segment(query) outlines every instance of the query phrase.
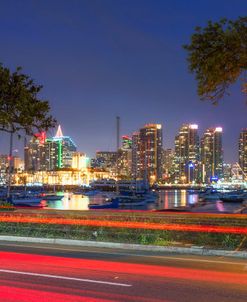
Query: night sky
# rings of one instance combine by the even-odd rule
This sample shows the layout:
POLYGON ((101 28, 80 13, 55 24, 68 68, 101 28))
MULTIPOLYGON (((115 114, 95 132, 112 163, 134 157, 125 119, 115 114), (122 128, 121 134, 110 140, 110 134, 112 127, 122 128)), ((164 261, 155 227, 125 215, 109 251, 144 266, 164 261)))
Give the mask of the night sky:
MULTIPOLYGON (((237 142, 240 129, 247 126, 247 107, 244 97, 240 92, 240 83, 232 86, 231 95, 225 97, 216 107, 209 103, 200 101, 196 93, 196 83, 193 75, 189 73, 186 61, 186 54, 181 45, 188 43, 196 25, 205 26, 208 20, 216 21, 223 17, 235 19, 239 16, 247 16, 247 1, 239 0, 149 0, 42 0, 38 1, 24 0, 0 0, 0 42, 0 62, 13 69, 17 66, 23 66, 25 72, 29 74, 40 84, 44 85, 42 96, 50 101, 53 114, 61 125, 65 135, 70 135, 77 144, 79 150, 86 152, 88 156, 94 156, 96 150, 114 150, 116 146, 115 116, 121 116, 121 134, 130 134, 147 123, 159 123, 163 124, 164 148, 174 147, 174 138, 182 123, 198 123, 200 136, 206 128, 212 126, 222 126, 224 130, 224 150, 226 163, 237 161, 237 142)), ((0 153, 7 151, 6 136, 1 133, 0 142, 0 153)), ((21 153, 23 141, 14 143, 21 153)))

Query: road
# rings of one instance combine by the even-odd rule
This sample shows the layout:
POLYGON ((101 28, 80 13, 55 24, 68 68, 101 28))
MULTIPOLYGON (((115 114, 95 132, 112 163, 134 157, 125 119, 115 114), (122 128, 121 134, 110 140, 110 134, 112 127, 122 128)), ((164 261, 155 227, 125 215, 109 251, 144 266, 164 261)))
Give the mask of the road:
POLYGON ((232 302, 247 301, 247 260, 217 257, 205 257, 169 254, 155 252, 145 252, 114 249, 77 247, 69 246, 20 243, 0 242, 0 302, 13 301, 17 302, 28 301, 50 302, 63 301, 136 301, 177 301, 185 302, 197 301, 202 302, 227 301, 232 302))

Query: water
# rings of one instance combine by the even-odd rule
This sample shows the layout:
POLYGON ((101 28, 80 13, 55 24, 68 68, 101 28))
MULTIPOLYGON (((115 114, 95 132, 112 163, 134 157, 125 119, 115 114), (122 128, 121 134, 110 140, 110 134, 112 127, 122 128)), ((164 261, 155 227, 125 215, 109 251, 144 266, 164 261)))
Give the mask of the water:
MULTIPOLYGON (((105 202, 107 198, 113 196, 113 193, 103 193, 98 194, 94 196, 89 196, 77 195, 70 193, 63 193, 64 197, 62 200, 48 201, 42 201, 42 205, 52 209, 69 210, 88 210, 88 206, 90 203, 95 204, 101 204, 105 202)), ((145 206, 137 208, 143 210, 156 209, 160 210, 165 209, 172 209, 185 206, 193 205, 198 202, 198 194, 188 194, 186 190, 167 190, 159 192, 159 197, 155 203, 149 203, 145 206)))

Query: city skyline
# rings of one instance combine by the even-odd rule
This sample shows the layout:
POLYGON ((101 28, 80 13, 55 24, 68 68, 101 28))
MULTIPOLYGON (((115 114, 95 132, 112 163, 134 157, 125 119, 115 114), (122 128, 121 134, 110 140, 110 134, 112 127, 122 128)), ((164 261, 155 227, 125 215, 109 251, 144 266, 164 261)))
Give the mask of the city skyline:
MULTIPOLYGON (((23 173, 27 173, 31 173, 31 178, 35 175, 42 178, 45 174, 41 174, 44 172, 48 175, 53 172, 63 174, 67 183, 68 179, 66 173, 76 172, 78 175, 82 173, 90 178, 95 173, 108 178, 117 177, 121 179, 143 179, 147 180, 151 183, 162 181, 174 182, 179 184, 190 183, 209 183, 216 180, 225 180, 237 174, 246 177, 246 129, 242 130, 239 136, 239 164, 235 165, 224 165, 223 157, 222 138, 222 128, 218 127, 206 129, 203 136, 199 138, 197 124, 183 124, 175 138, 175 149, 162 149, 162 143, 163 137, 161 124, 146 124, 145 126, 138 129, 130 136, 122 136, 120 144, 118 132, 116 136, 116 144, 119 148, 114 151, 108 151, 102 150, 96 152, 96 156, 90 159, 86 155, 82 150, 78 150, 72 138, 67 135, 65 136, 60 125, 57 127, 56 135, 50 138, 43 132, 32 139, 28 143, 25 148, 24 168, 23 173)), ((3 174, 6 167, 8 155, 4 155, 2 163, 3 169, 3 174)), ((120 117, 117 117, 117 126, 119 126, 120 117)))
MULTIPOLYGON (((117 135, 116 122, 115 123, 115 127, 113 137, 114 142, 112 143, 112 147, 107 148, 101 147, 96 150, 93 150, 92 153, 88 153, 85 149, 81 149, 80 146, 83 145, 74 140, 74 134, 68 133, 64 129, 59 123, 55 129, 49 130, 48 135, 44 134, 47 138, 51 138, 56 137, 57 133, 61 132, 63 136, 63 132, 68 136, 72 137, 78 147, 79 151, 84 153, 91 158, 95 158, 97 152, 100 151, 109 151, 109 152, 117 150, 117 144, 116 140, 117 135)), ((238 150, 239 146, 239 135, 245 128, 240 129, 238 134, 236 140, 234 148, 236 152, 233 156, 237 159, 234 161, 227 161, 225 158, 225 150, 224 146, 225 138, 224 128, 218 125, 214 126, 210 125, 204 129, 200 129, 200 125, 193 123, 182 123, 177 130, 178 133, 180 128, 184 125, 189 125, 196 126, 199 138, 201 139, 208 128, 220 128, 223 134, 223 159, 225 163, 229 163, 234 164, 232 163, 238 162, 239 158, 238 150)), ((129 133, 122 133, 120 125, 120 138, 127 136, 132 136, 140 127, 144 127, 150 124, 160 124, 163 130, 163 150, 170 149, 175 150, 176 144, 176 137, 177 133, 176 132, 173 141, 173 145, 168 146, 164 144, 165 138, 166 136, 164 132, 164 126, 160 123, 146 123, 129 133)), ((13 149, 14 153, 22 158, 24 157, 24 136, 20 140, 16 137, 14 140, 13 149)), ((6 136, 7 142, 5 148, 1 148, 0 154, 8 154, 8 135, 4 134, 2 136, 6 136)), ((27 141, 28 141, 33 137, 28 137, 27 141)), ((121 124, 121 118, 120 121, 121 124)))
MULTIPOLYGON (((181 46, 187 43, 196 26, 204 26, 208 20, 218 20, 223 17, 237 19, 247 8, 247 4, 240 1, 210 1, 206 3, 195 1, 142 1, 141 6, 139 1, 101 1, 83 1, 43 1, 35 4, 31 1, 17 1, 0 2, 2 14, 0 31, 3 41, 0 52, 0 61, 12 69, 19 65, 39 83, 44 85, 43 96, 51 102, 52 112, 63 127, 65 133, 73 136, 80 149, 92 158, 97 150, 115 150, 116 142, 115 116, 121 116, 121 135, 128 134, 146 123, 159 123, 163 125, 164 148, 174 148, 174 137, 183 123, 194 123, 200 125, 198 130, 200 137, 208 127, 222 126, 224 130, 223 136, 224 156, 226 162, 236 162, 238 158, 238 136, 242 128, 246 128, 246 119, 247 107, 243 96, 240 91, 240 82, 233 86, 230 97, 226 97, 216 106, 206 102, 201 102, 196 94, 196 83, 194 78, 188 71, 185 52, 181 46)), ((0 151, 5 154, 8 150, 7 135, 2 134, 0 140, 0 151)), ((24 141, 15 143, 15 149, 21 150, 24 141)), ((53 130, 51 130, 49 136, 53 136, 53 130)))

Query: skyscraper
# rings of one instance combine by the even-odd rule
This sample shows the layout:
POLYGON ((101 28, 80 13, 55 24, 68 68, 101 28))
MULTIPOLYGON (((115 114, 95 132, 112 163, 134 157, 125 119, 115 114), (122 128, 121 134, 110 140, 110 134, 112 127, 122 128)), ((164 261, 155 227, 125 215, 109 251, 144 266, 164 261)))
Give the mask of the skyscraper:
POLYGON ((111 172, 116 171, 117 157, 117 152, 113 151, 97 151, 96 154, 96 158, 98 166, 106 171, 107 171, 111 172))
POLYGON ((45 142, 46 136, 44 132, 40 133, 42 134, 36 134, 24 148, 24 162, 25 170, 28 171, 34 171, 32 172, 46 170, 46 165, 45 146, 45 142))
POLYGON ((198 125, 194 124, 183 124, 179 131, 178 135, 175 138, 175 155, 174 162, 175 176, 175 180, 180 183, 184 183, 199 182, 199 142, 198 129, 198 125))
POLYGON ((126 135, 122 136, 122 143, 121 147, 118 151, 117 162, 118 173, 120 177, 129 178, 131 178, 131 171, 132 151, 132 141, 131 137, 130 137, 126 135))
POLYGON ((134 132, 132 135, 132 156, 131 173, 133 178, 136 179, 140 177, 141 177, 140 174, 140 133, 138 132, 134 132))
POLYGON ((52 138, 46 139, 46 136, 44 132, 35 135, 31 140, 24 150, 25 158, 25 171, 50 171, 62 168, 72 168, 72 160, 73 154, 76 150, 76 146, 73 141, 69 136, 64 136, 61 129, 61 126, 59 125, 56 135, 52 138))
POLYGON ((72 166, 72 162, 73 152, 76 152, 77 148, 77 147, 71 138, 72 137, 66 136, 64 136, 61 129, 61 127, 59 124, 55 137, 51 138, 53 142, 57 142, 58 146, 58 153, 59 151, 58 158, 59 168, 71 168, 72 166))
POLYGON ((206 130, 201 140, 201 154, 202 176, 202 182, 210 182, 210 179, 214 178, 217 179, 223 177, 223 159, 222 136, 222 127, 217 127, 215 128, 210 128, 206 130))
POLYGON ((139 178, 145 179, 152 183, 162 178, 162 126, 159 124, 147 124, 136 133, 132 137, 132 173, 134 177, 139 178))
POLYGON ((53 171, 62 168, 62 145, 60 140, 47 139, 44 146, 45 150, 45 170, 49 171, 53 171))
POLYGON ((174 159, 175 153, 173 149, 168 148, 163 150, 163 158, 162 162, 163 168, 163 173, 165 177, 166 181, 167 180, 169 179, 171 181, 173 180, 174 168, 174 159))
POLYGON ((122 145, 121 149, 127 150, 131 150, 132 148, 132 138, 130 136, 126 135, 122 136, 122 145))
POLYGON ((240 131, 239 142, 239 164, 242 170, 243 176, 244 174, 244 179, 247 179, 247 128, 243 129, 242 129, 241 133, 240 131))

